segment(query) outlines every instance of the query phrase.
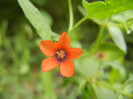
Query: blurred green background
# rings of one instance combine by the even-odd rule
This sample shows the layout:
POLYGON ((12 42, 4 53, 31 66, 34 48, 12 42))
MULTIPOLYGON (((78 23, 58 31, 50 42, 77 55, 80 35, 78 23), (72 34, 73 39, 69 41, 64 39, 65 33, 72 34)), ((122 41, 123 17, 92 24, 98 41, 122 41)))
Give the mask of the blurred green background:
MULTIPOLYGON (((41 69, 41 63, 46 57, 39 48, 39 44, 41 40, 36 31, 30 23, 26 18, 21 8, 16 0, 0 0, 0 99, 57 99, 98 99, 96 98, 87 98, 92 94, 90 90, 92 90, 85 86, 89 85, 80 74, 76 70, 74 77, 70 78, 66 78, 61 76, 58 68, 53 70, 48 73, 43 73, 41 69), (49 98, 50 96, 51 94, 51 98, 49 98)), ((41 11, 47 15, 52 25, 52 30, 60 35, 62 32, 67 31, 69 23, 69 17, 67 0, 31 0, 32 3, 41 11)), ((113 83, 121 87, 125 80, 133 76, 133 34, 126 35, 126 31, 123 30, 124 37, 128 48, 127 53, 123 58, 122 65, 122 71, 118 65, 118 69, 109 69, 112 67, 107 67, 102 70, 104 74, 102 74, 100 79, 107 81, 110 79, 113 85, 113 83), (114 77, 115 75, 119 75, 119 77, 114 77)), ((71 46, 82 48, 84 49, 87 54, 96 38, 99 30, 99 26, 91 20, 88 20, 79 26, 71 36, 72 41, 73 41, 71 46)), ((79 5, 83 5, 81 0, 72 0, 73 10, 75 23, 83 17, 78 8, 79 5)), ((117 64, 117 62, 112 62, 105 64, 117 64)), ((107 41, 111 42, 111 38, 107 41)), ((113 99, 112 97, 107 99, 113 99)), ((95 0, 89 0, 92 1, 97 1, 95 0)), ((122 99, 127 99, 126 97, 122 99)), ((118 63, 119 66, 119 61, 118 63)))

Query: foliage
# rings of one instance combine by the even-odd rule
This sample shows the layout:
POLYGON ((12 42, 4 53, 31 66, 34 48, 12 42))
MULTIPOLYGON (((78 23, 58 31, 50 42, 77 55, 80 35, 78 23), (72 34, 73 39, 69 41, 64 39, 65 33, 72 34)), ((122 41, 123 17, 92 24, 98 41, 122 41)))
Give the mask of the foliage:
POLYGON ((68 6, 66 1, 60 0, 56 1, 52 0, 20 0, 16 1, 12 0, 1 0, 0 3, 0 70, 0 99, 66 99, 132 99, 133 97, 133 50, 133 33, 132 35, 133 27, 133 0, 108 0, 102 1, 90 0, 94 2, 89 2, 86 0, 79 1, 73 0, 68 0, 68 6), (60 33, 67 31, 71 38, 71 47, 77 47, 81 48, 85 51, 83 55, 79 60, 74 60, 75 66, 75 73, 74 77, 68 78, 62 77, 59 72, 59 67, 49 72, 42 72, 41 63, 45 57, 42 53, 39 48, 39 44, 41 40, 52 40, 57 42, 60 33), (84 17, 82 19, 81 13, 84 17))

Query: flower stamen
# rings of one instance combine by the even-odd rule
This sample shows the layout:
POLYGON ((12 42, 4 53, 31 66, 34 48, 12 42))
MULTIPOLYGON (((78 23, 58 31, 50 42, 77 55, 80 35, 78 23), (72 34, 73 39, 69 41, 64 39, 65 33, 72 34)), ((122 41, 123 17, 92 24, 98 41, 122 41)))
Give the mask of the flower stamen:
POLYGON ((55 52, 58 54, 59 54, 59 52, 55 52))
POLYGON ((61 61, 61 60, 65 59, 67 55, 66 56, 66 51, 62 50, 58 51, 57 50, 56 55, 57 59, 61 61))

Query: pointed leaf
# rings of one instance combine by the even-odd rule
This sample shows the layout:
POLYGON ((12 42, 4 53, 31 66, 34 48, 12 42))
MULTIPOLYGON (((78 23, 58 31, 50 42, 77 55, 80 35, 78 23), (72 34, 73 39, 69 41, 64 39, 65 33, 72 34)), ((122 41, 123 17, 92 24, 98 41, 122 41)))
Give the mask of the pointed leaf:
POLYGON ((74 68, 86 78, 88 79, 95 74, 100 64, 100 60, 95 56, 85 56, 87 57, 83 57, 79 59, 76 61, 75 60, 75 65, 76 67, 74 68))
POLYGON ((48 21, 50 19, 47 19, 47 16, 43 16, 43 15, 32 3, 28 0, 18 0, 19 3, 27 18, 31 23, 37 31, 40 37, 45 40, 47 39, 51 39, 51 35, 57 36, 56 35, 56 34, 51 31, 50 25, 48 21))
POLYGON ((111 36, 113 40, 118 47, 125 52, 127 51, 127 47, 122 33, 120 29, 117 27, 112 26, 108 26, 108 29, 111 36))
POLYGON ((91 3, 89 3, 85 0, 83 0, 83 5, 84 7, 87 11, 88 12, 87 17, 90 18, 97 18, 101 19, 103 18, 107 18, 119 12, 128 10, 133 9, 133 0, 105 0, 105 2, 99 1, 91 3))
POLYGON ((115 60, 121 58, 126 54, 115 45, 116 44, 110 43, 103 43, 101 44, 100 45, 100 46, 96 54, 101 60, 106 61, 110 61, 115 60))
POLYGON ((94 83, 90 84, 92 85, 92 87, 94 94, 93 95, 95 96, 92 96, 96 98, 94 99, 116 99, 115 93, 111 90, 96 84, 92 84, 94 83))

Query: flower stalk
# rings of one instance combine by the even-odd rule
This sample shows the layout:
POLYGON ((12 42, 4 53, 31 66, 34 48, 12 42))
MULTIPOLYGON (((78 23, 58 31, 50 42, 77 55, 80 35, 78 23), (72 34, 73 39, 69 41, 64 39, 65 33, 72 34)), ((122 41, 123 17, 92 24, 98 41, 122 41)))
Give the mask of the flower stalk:
POLYGON ((71 0, 68 0, 69 13, 69 27, 68 31, 70 31, 73 25, 73 13, 71 0))
POLYGON ((77 25, 76 23, 69 32, 69 34, 70 36, 72 32, 81 24, 88 19, 86 18, 88 17, 83 17, 78 23, 77 21, 77 25))
POLYGON ((100 43, 101 43, 104 32, 105 28, 104 26, 100 26, 100 28, 97 39, 96 40, 96 44, 95 42, 94 48, 92 52, 94 54, 95 54, 99 47, 100 43))

